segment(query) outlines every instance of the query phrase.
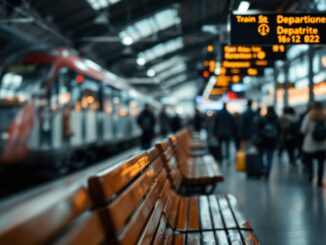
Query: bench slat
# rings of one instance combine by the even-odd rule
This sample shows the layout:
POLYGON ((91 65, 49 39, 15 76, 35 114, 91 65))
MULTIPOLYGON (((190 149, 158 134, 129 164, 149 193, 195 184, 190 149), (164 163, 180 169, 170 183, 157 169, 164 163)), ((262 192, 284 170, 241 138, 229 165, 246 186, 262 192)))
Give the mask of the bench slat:
POLYGON ((136 244, 136 243, 140 236, 153 209, 155 202, 154 200, 157 200, 158 196, 158 188, 157 184, 154 184, 151 189, 149 194, 147 195, 145 200, 142 202, 141 206, 137 209, 129 222, 117 239, 121 245, 122 244, 136 244))
POLYGON ((199 212, 198 198, 196 197, 189 197, 189 205, 188 222, 188 229, 189 231, 198 230, 200 229, 200 224, 199 215, 198 215, 200 211, 199 212))
POLYGON ((154 244, 163 244, 164 236, 167 224, 167 221, 165 216, 163 214, 160 219, 159 223, 155 236, 153 243, 154 244))
POLYGON ((241 235, 238 230, 228 230, 228 237, 230 241, 230 244, 233 245, 243 244, 241 237, 241 235))
POLYGON ((241 234, 244 240, 246 245, 259 245, 259 243, 257 239, 257 238, 253 232, 249 231, 241 231, 241 234))
POLYGON ((199 197, 200 209, 200 213, 201 229, 212 229, 212 226, 210 214, 209 205, 208 201, 207 196, 201 196, 199 197))
POLYGON ((214 232, 212 231, 208 232, 203 232, 202 235, 202 244, 204 245, 208 245, 217 244, 215 240, 214 232))
POLYGON ((187 236, 187 245, 196 245, 200 244, 201 238, 200 233, 196 232, 197 233, 188 233, 187 236))
POLYGON ((215 231, 215 235, 217 239, 217 244, 229 244, 227 235, 225 231, 223 230, 219 230, 221 231, 215 231))
POLYGON ((215 195, 210 195, 209 198, 209 202, 211 209, 211 211, 213 219, 213 224, 215 229, 224 229, 224 227, 221 215, 221 211, 219 207, 218 202, 215 195))
POLYGON ((220 194, 218 199, 222 215, 223 218, 225 223, 226 228, 230 229, 231 228, 237 228, 237 226, 236 221, 235 221, 232 213, 228 202, 225 196, 220 194))
POLYGON ((97 206, 105 205, 108 201, 110 201, 115 194, 124 188, 132 181, 134 177, 138 175, 149 163, 147 154, 142 153, 137 156, 133 158, 126 162, 120 164, 120 166, 116 167, 112 170, 111 168, 107 170, 103 171, 99 173, 95 176, 90 178, 88 182, 90 193, 95 204, 97 206))
POLYGON ((152 241, 155 236, 157 228, 159 224, 160 219, 162 214, 163 207, 163 203, 160 201, 158 201, 155 205, 154 210, 152 213, 152 214, 147 222, 146 226, 141 237, 138 241, 137 244, 142 245, 147 245, 152 244, 152 241))
POLYGON ((241 210, 237 200, 236 199, 233 195, 227 195, 227 197, 229 204, 230 205, 234 215, 239 227, 245 229, 250 229, 252 228, 250 224, 243 214, 241 210))
POLYGON ((182 231, 186 231, 187 229, 187 224, 188 206, 188 198, 180 198, 178 219, 176 229, 182 231))
POLYGON ((112 232, 117 232, 130 216, 147 191, 150 187, 154 178, 154 172, 150 167, 141 177, 124 192, 111 204, 108 207, 108 211, 110 214, 112 232))
MULTIPOLYGON (((182 245, 186 244, 186 238, 185 234, 175 234, 174 239, 174 244, 177 245, 182 245)), ((189 244, 188 242, 187 244, 189 244)))

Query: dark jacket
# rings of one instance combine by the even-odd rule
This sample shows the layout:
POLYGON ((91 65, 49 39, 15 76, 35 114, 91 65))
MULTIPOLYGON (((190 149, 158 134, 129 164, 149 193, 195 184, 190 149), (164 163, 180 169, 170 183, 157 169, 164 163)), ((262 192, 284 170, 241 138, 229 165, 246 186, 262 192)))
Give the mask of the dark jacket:
POLYGON ((143 111, 142 111, 137 120, 138 125, 139 125, 143 132, 143 133, 154 134, 155 125, 155 121, 156 121, 153 113, 145 110, 143 111))
POLYGON ((264 117, 260 118, 258 122, 257 123, 257 136, 259 139, 258 147, 263 148, 275 149, 279 143, 280 129, 279 121, 277 115, 273 113, 269 113, 271 114, 268 114, 264 117))
POLYGON ((258 116, 256 112, 251 109, 247 109, 242 115, 240 119, 240 136, 242 140, 251 140, 255 134, 256 133, 255 128, 256 130, 255 120, 258 116))
POLYGON ((176 132, 182 128, 181 118, 177 115, 175 115, 171 120, 171 128, 172 132, 176 133, 176 132))
POLYGON ((235 125, 233 116, 225 109, 224 109, 220 111, 215 115, 213 129, 214 134, 217 138, 224 137, 230 138, 234 136, 234 129, 235 125))
POLYGON ((200 131, 202 129, 203 125, 203 118, 201 114, 197 113, 196 113, 193 119, 193 124, 195 131, 200 131))

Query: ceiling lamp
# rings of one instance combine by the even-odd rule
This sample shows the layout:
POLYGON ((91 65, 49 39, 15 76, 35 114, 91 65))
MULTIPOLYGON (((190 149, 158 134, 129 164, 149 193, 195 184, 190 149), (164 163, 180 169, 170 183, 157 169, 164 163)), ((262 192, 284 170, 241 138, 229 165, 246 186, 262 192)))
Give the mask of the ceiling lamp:
POLYGON ((152 69, 151 69, 147 71, 147 76, 152 77, 156 76, 155 75, 155 71, 152 69))
POLYGON ((144 58, 140 57, 138 58, 137 59, 137 64, 141 66, 145 65, 146 61, 144 58))
POLYGON ((134 41, 133 40, 131 37, 128 36, 124 38, 123 39, 122 41, 123 45, 128 46, 132 45, 134 41))
POLYGON ((250 3, 247 1, 241 1, 241 2, 238 8, 238 12, 240 13, 244 13, 249 9, 250 3))

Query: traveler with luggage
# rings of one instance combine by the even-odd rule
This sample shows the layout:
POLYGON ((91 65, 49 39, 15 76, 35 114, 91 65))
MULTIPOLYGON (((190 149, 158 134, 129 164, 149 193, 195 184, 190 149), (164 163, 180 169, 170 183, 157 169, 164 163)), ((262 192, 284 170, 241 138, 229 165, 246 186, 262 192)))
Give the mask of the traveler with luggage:
POLYGON ((295 152, 297 147, 299 130, 298 129, 298 120, 295 111, 292 107, 286 107, 285 109, 284 107, 282 118, 281 116, 280 120, 281 138, 280 143, 287 153, 289 158, 289 161, 290 165, 294 166, 295 164, 295 152))
POLYGON ((309 181, 311 182, 313 179, 313 160, 317 160, 318 164, 318 168, 317 185, 321 187, 323 184, 323 179, 324 165, 326 149, 326 116, 325 109, 321 103, 315 102, 312 106, 310 111, 303 120, 301 127, 301 132, 304 136, 303 143, 303 151, 305 155, 306 162, 306 166, 309 174, 309 181))
POLYGON ((257 138, 255 143, 258 148, 259 154, 265 177, 267 179, 269 178, 272 166, 273 161, 273 157, 278 144, 279 138, 279 134, 280 130, 278 118, 273 107, 269 106, 267 109, 267 114, 263 117, 257 122, 257 138))

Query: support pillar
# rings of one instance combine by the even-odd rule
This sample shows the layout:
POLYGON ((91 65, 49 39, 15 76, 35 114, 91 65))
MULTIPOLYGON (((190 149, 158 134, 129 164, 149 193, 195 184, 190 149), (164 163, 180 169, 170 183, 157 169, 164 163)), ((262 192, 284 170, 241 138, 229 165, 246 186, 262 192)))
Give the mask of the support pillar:
POLYGON ((313 66, 313 60, 315 51, 313 46, 311 46, 309 47, 308 56, 308 78, 309 82, 308 86, 309 92, 309 103, 310 103, 314 102, 315 98, 314 91, 314 83, 313 79, 314 75, 313 66))

